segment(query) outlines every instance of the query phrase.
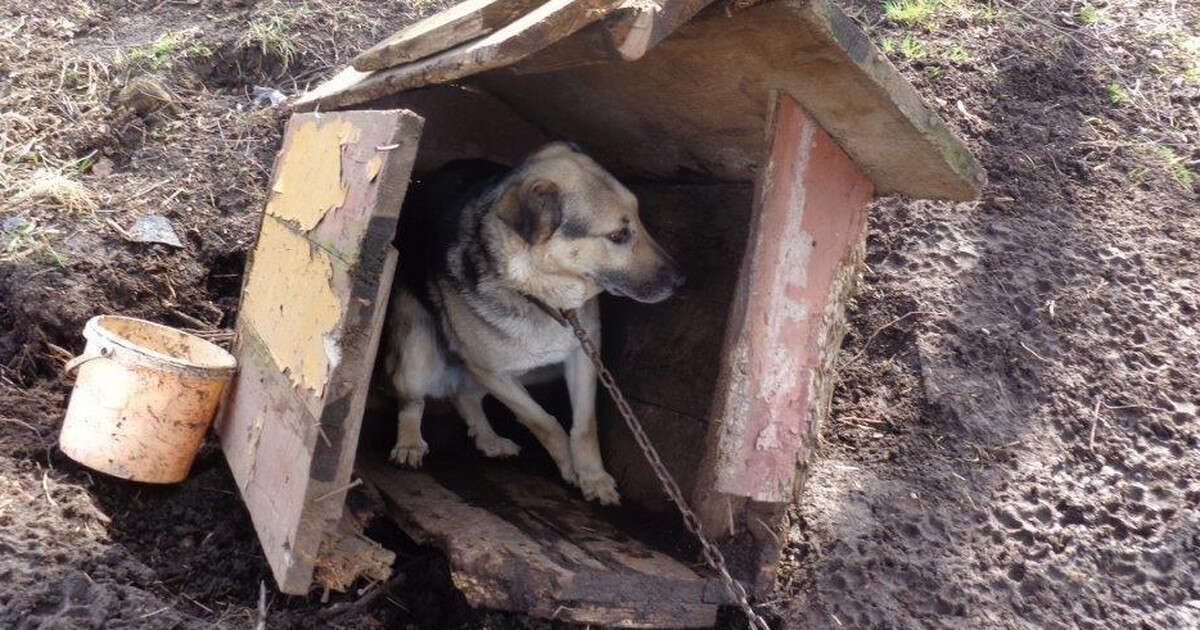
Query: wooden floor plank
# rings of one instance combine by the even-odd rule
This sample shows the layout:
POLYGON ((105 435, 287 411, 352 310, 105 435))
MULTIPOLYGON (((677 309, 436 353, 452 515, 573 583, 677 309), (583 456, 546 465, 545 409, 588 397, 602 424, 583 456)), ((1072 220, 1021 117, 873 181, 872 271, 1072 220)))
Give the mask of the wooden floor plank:
POLYGON ((448 556, 453 580, 471 605, 517 611, 572 622, 635 628, 712 626, 722 595, 719 584, 683 563, 626 534, 605 519, 604 510, 589 504, 563 484, 521 471, 510 464, 465 462, 456 469, 427 472, 403 470, 386 463, 380 454, 359 453, 359 473, 378 487, 391 505, 391 513, 411 537, 442 548, 448 556))

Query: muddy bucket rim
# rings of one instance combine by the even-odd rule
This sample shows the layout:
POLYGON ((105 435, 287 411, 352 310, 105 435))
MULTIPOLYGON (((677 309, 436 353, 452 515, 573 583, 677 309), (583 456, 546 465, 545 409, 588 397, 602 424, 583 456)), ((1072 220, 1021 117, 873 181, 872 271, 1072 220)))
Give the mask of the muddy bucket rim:
POLYGON ((108 358, 129 366, 163 369, 199 378, 219 378, 229 376, 236 372, 237 362, 235 357, 226 350, 207 340, 173 327, 134 317, 108 314, 95 316, 88 320, 83 331, 83 336, 98 347, 94 353, 88 352, 72 361, 77 366, 94 358, 108 358), (174 338, 198 350, 191 359, 178 356, 152 348, 127 338, 119 330, 105 325, 112 322, 121 322, 150 329, 167 338, 174 338), (197 358, 196 354, 203 354, 203 359, 197 358))

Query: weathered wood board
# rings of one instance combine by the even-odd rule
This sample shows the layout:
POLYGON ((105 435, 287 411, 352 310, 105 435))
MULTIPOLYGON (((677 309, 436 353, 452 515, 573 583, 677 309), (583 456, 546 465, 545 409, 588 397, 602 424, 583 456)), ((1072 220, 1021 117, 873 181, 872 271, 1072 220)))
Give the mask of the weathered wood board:
POLYGON ((514 73, 528 74, 561 70, 578 66, 609 62, 630 61, 639 59, 680 26, 688 21, 714 0, 628 0, 624 5, 601 22, 587 26, 578 32, 548 47, 538 54, 521 60, 510 67, 514 73))
POLYGON ((709 531, 728 533, 730 498, 769 503, 790 503, 800 486, 798 470, 807 465, 819 422, 826 415, 836 354, 844 331, 844 302, 861 261, 867 207, 873 196, 873 185, 846 154, 787 94, 778 94, 769 158, 758 185, 750 236, 729 318, 714 398, 704 470, 714 475, 710 482, 699 484, 695 502, 709 531))
MULTIPOLYGON (((769 141, 763 132, 771 118, 772 94, 778 90, 792 95, 856 162, 873 183, 877 193, 960 200, 976 198, 985 179, 982 171, 963 143, 922 102, 918 94, 849 18, 828 0, 775 0, 729 14, 713 4, 636 61, 575 65, 551 48, 517 65, 476 76, 470 80, 507 102, 526 118, 536 121, 553 135, 571 138, 586 146, 599 161, 621 176, 665 180, 753 181, 764 166, 769 141), (532 73, 558 64, 568 69, 532 73)), ((559 47, 573 47, 569 37, 559 47)))
POLYGON ((454 583, 470 605, 516 611, 569 622, 631 628, 648 627, 709 627, 714 623, 718 605, 728 601, 719 580, 699 574, 693 568, 630 537, 605 520, 602 509, 589 504, 563 484, 521 471, 503 462, 469 463, 434 471, 405 471, 387 463, 381 454, 361 452, 359 474, 377 486, 392 506, 391 513, 417 541, 435 545, 446 551, 454 583))
POLYGON ((464 42, 486 35, 510 23, 526 12, 536 7, 543 0, 466 0, 408 26, 357 56, 351 63, 355 69, 364 72, 384 69, 423 58, 432 54, 445 51, 464 42))
POLYGON ((256 244, 249 257, 238 322, 235 349, 240 367, 217 428, 223 450, 281 592, 303 595, 309 589, 319 548, 342 515, 344 493, 349 481, 370 378, 397 255, 391 245, 421 130, 421 118, 406 111, 361 111, 316 115, 295 115, 288 123, 256 244))
POLYGON ((293 106, 299 110, 340 108, 362 103, 403 90, 448 82, 467 76, 508 65, 537 52, 618 9, 620 0, 548 0, 493 33, 414 62, 374 72, 362 72, 351 66, 294 101, 293 106))

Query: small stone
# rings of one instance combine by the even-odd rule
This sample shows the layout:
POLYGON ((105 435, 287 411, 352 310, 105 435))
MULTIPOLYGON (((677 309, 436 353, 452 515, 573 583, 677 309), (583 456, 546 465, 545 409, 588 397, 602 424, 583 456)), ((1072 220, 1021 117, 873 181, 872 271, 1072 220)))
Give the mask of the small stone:
POLYGON ((159 215, 147 215, 138 219, 128 231, 129 239, 138 242, 152 242, 164 244, 179 248, 184 246, 180 240, 171 223, 166 217, 159 215))
POLYGON ((105 177, 112 174, 114 165, 110 159, 104 158, 100 158, 92 165, 91 172, 94 176, 105 177))
POLYGON ((163 109, 173 110, 175 99, 159 80, 150 76, 141 76, 133 79, 118 93, 117 100, 118 105, 125 107, 139 114, 143 115, 163 109))
POLYGON ((0 231, 7 232, 14 232, 24 227, 28 222, 23 216, 13 216, 4 220, 2 224, 0 224, 0 231))

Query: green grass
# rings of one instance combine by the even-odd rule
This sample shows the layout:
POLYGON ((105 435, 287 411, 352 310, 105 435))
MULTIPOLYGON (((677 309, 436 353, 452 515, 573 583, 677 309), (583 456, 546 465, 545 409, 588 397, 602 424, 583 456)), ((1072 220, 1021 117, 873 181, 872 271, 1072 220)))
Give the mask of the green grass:
POLYGON ((890 36, 886 36, 881 39, 881 47, 885 53, 897 53, 905 59, 912 60, 921 59, 928 56, 928 51, 926 45, 910 33, 905 35, 900 39, 890 36))
POLYGON ((940 0, 888 0, 884 5, 884 13, 888 20, 898 23, 913 26, 931 27, 934 23, 933 19, 941 4, 940 0))
POLYGON ((1143 145, 1142 150, 1159 161, 1165 172, 1186 192, 1193 192, 1196 182, 1196 176, 1189 167, 1186 157, 1179 154, 1169 146, 1151 143, 1143 145))
POLYGON ((128 62, 134 65, 145 67, 152 71, 156 71, 170 68, 178 61, 189 58, 210 57, 215 53, 211 47, 201 42, 191 41, 196 35, 195 29, 181 31, 166 31, 153 42, 131 48, 127 55, 128 62))
POLYGON ((277 58, 286 68, 300 51, 301 47, 293 35, 293 27, 312 12, 307 5, 296 7, 281 7, 273 5, 249 24, 246 35, 242 38, 244 43, 258 47, 264 56, 277 58))
POLYGON ((1107 9, 1100 9, 1090 3, 1085 2, 1076 14, 1075 18, 1078 23, 1082 25, 1094 25, 1110 21, 1111 17, 1107 9))
POLYGON ((884 5, 884 14, 890 21, 910 25, 926 25, 937 12, 939 8, 939 0, 888 0, 884 5))
POLYGON ((133 64, 144 66, 152 70, 158 70, 172 65, 177 46, 181 43, 181 33, 167 31, 161 35, 153 42, 130 49, 128 57, 133 64))
POLYGON ((215 54, 212 48, 206 44, 201 42, 193 42, 186 48, 186 56, 193 58, 207 58, 211 57, 215 54))
POLYGON ((90 172, 95 162, 91 154, 68 164, 64 169, 68 174, 81 175, 90 172))
POLYGON ((907 59, 920 59, 926 57, 928 54, 925 44, 911 34, 906 34, 902 39, 900 43, 899 52, 907 59))
POLYGON ((946 59, 955 64, 966 64, 973 60, 973 58, 969 51, 962 45, 954 45, 946 54, 946 59))
POLYGON ((1124 85, 1118 82, 1114 81, 1107 86, 1109 103, 1115 107, 1123 107, 1128 105, 1132 102, 1128 92, 1124 85))

